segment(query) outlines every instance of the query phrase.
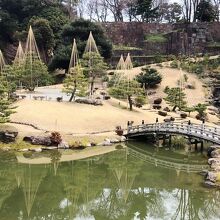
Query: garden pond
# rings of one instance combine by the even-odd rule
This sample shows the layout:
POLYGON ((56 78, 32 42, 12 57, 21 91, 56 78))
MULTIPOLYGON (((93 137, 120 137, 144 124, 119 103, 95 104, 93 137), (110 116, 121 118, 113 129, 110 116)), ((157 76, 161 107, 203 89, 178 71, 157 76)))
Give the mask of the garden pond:
POLYGON ((204 169, 207 169, 207 159, 205 154, 199 153, 188 153, 183 149, 174 149, 156 148, 149 145, 133 142, 131 142, 124 148, 105 154, 81 160, 64 162, 60 162, 61 154, 59 151, 50 152, 47 156, 51 158, 51 163, 38 165, 28 164, 22 164, 17 162, 16 154, 9 152, 0 152, 0 220, 68 220, 72 219, 81 220, 112 220, 146 219, 155 220, 188 219, 207 219, 211 220, 220 219, 220 191, 204 187, 204 177, 198 173, 204 169))

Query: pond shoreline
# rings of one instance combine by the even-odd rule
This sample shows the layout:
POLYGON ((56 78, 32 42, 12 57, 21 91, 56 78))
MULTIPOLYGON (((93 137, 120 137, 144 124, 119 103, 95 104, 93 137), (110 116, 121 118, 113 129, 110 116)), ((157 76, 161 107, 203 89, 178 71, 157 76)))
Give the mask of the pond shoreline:
MULTIPOLYGON (((68 151, 63 151, 60 159, 59 162, 73 161, 77 160, 86 159, 92 157, 101 155, 109 153, 113 151, 117 150, 116 145, 111 145, 113 146, 99 146, 91 148, 87 148, 82 150, 76 151, 66 150, 68 151)), ((41 164, 50 164, 51 162, 51 158, 42 156, 43 157, 35 158, 25 158, 23 154, 21 155, 22 154, 15 156, 17 157, 18 163, 27 164, 36 164, 34 165, 41 164)), ((125 148, 125 146, 121 146, 124 148, 125 148)))

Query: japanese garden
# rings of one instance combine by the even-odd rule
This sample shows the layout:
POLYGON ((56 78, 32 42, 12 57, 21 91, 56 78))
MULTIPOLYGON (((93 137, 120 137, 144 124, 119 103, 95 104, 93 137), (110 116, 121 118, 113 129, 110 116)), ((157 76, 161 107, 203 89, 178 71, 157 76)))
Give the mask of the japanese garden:
POLYGON ((34 220, 38 219, 53 220, 126 220, 130 219, 139 220, 197 219, 201 220, 210 219, 216 220, 220 218, 220 23, 220 0, 0 0, 0 199, 0 220, 34 220))

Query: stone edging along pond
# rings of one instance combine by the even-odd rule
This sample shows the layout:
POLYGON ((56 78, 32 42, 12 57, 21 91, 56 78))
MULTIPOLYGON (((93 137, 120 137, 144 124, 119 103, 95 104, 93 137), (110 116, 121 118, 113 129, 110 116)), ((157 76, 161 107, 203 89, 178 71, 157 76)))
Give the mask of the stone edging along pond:
POLYGON ((208 159, 208 163, 210 166, 211 170, 206 172, 206 179, 205 184, 208 186, 220 187, 220 146, 216 145, 209 147, 208 151, 208 155, 210 158, 208 159))

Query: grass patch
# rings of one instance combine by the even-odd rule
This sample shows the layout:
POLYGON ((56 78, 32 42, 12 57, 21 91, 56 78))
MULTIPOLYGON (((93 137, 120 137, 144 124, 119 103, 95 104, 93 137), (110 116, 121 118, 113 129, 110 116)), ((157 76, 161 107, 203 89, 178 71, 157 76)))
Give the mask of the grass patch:
POLYGON ((27 149, 36 148, 40 148, 44 146, 38 145, 33 145, 27 142, 25 142, 21 140, 17 140, 16 142, 12 143, 8 143, 8 144, 0 142, 0 149, 6 148, 10 148, 12 150, 27 149))
POLYGON ((146 42, 155 43, 163 43, 167 42, 167 38, 162 34, 150 34, 145 36, 145 40, 146 42))

